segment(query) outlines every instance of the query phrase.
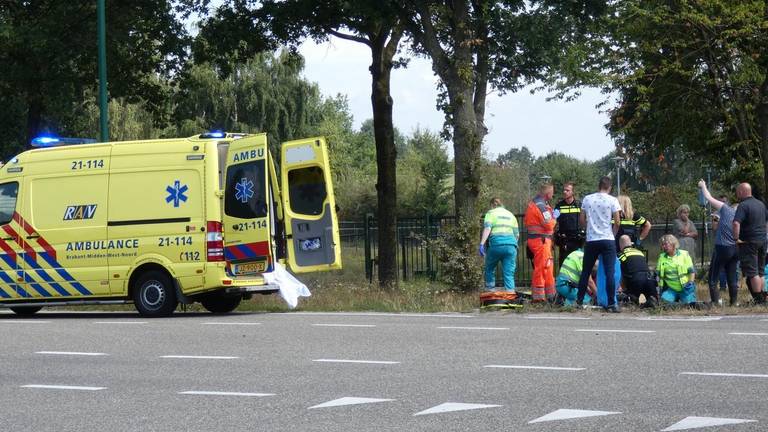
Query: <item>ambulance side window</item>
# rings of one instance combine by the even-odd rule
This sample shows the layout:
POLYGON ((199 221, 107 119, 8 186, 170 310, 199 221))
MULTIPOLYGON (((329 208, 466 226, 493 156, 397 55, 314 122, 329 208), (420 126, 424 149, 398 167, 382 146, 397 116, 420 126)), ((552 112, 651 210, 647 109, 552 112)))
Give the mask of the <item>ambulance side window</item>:
POLYGON ((12 220, 16 204, 18 192, 18 182, 12 182, 0 185, 0 226, 8 223, 12 220))
POLYGON ((289 191, 289 197, 291 209, 294 213, 306 215, 318 215, 322 214, 324 205, 327 195, 326 186, 323 171, 320 167, 309 167, 289 171, 288 175, 289 191))

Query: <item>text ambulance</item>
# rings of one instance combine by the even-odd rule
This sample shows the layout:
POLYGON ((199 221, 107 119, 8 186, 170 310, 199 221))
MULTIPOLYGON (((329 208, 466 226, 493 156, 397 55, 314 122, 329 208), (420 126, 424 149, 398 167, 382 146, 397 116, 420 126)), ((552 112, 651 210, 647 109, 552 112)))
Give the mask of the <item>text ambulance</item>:
POLYGON ((276 262, 285 262, 294 273, 341 269, 338 227, 326 146, 323 137, 282 143, 279 178, 264 134, 250 135, 213 132, 191 138, 74 145, 63 145, 55 138, 36 138, 38 148, 22 153, 0 168, 0 306, 8 307, 18 314, 33 314, 45 306, 62 305, 132 303, 144 316, 168 316, 179 303, 199 302, 214 314, 230 312, 253 293, 274 293, 278 287, 266 284, 262 274, 274 270, 276 262))

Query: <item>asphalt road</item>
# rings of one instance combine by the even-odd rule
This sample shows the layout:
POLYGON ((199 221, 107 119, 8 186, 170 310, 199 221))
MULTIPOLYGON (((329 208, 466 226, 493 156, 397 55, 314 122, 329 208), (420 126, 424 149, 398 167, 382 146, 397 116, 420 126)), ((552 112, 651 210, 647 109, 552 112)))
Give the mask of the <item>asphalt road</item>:
POLYGON ((143 319, 132 313, 41 313, 28 320, 0 311, 0 431, 14 431, 566 431, 660 431, 664 430, 747 431, 768 430, 768 316, 661 319, 623 315, 535 315, 495 313, 451 315, 329 314, 179 314, 167 319, 143 319))

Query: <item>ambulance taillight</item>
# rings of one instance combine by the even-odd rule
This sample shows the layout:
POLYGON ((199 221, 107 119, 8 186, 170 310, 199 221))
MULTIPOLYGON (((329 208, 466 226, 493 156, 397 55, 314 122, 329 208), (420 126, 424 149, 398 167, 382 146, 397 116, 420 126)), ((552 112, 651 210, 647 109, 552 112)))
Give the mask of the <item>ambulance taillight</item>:
POLYGON ((224 261, 224 247, 223 242, 222 223, 217 221, 208 221, 206 229, 207 233, 206 239, 207 241, 207 262, 219 262, 224 261))

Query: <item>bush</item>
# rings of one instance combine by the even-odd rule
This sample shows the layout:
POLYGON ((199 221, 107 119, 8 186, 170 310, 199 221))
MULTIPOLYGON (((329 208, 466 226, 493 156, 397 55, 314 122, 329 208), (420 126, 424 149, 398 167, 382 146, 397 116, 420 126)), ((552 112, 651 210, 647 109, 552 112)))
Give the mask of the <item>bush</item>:
POLYGON ((481 260, 477 255, 473 245, 477 244, 479 237, 478 229, 475 225, 465 222, 453 227, 448 228, 437 238, 427 240, 430 248, 436 252, 441 268, 441 276, 458 291, 466 292, 476 290, 482 287, 483 267, 481 260))

